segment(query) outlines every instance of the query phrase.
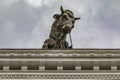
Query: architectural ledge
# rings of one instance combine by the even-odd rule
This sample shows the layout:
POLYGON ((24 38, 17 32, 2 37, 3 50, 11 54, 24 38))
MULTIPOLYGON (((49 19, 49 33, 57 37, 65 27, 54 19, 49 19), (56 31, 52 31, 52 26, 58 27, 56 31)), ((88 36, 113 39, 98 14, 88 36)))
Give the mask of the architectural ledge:
POLYGON ((63 57, 68 58, 88 58, 86 57, 90 58, 88 57, 93 58, 120 58, 120 49, 80 49, 64 50, 49 50, 33 49, 0 49, 0 57, 8 57, 13 58, 17 57, 21 58, 22 57, 29 58, 27 57, 32 58, 30 57, 35 58, 45 58, 43 57, 47 58, 51 58, 56 57, 65 58, 63 57))
POLYGON ((0 49, 0 79, 25 79, 49 79, 75 79, 99 79, 120 79, 120 49, 81 49, 63 50, 50 50, 32 49, 0 49))

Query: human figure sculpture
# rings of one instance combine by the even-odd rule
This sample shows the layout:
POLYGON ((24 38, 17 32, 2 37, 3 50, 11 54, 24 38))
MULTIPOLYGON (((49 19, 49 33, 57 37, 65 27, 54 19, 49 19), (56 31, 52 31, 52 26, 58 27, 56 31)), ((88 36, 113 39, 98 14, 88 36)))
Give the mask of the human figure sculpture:
POLYGON ((62 14, 57 14, 53 15, 53 17, 55 20, 52 25, 51 31, 48 39, 45 40, 43 45, 42 48, 43 49, 67 49, 72 48, 72 46, 70 47, 67 41, 66 40, 67 33, 68 35, 74 27, 74 25, 75 21, 80 19, 80 17, 74 17, 74 15, 72 11, 68 9, 64 10, 61 5, 61 7, 60 7, 61 13, 62 14))

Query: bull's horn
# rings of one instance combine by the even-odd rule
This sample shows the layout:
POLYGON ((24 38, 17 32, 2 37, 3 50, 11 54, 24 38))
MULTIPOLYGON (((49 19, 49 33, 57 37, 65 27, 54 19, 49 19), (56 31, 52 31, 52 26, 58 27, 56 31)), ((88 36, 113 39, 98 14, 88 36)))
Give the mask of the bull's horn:
POLYGON ((62 15, 64 12, 64 10, 62 6, 60 8, 62 15))
POLYGON ((82 17, 76 17, 73 19, 78 20, 82 17))

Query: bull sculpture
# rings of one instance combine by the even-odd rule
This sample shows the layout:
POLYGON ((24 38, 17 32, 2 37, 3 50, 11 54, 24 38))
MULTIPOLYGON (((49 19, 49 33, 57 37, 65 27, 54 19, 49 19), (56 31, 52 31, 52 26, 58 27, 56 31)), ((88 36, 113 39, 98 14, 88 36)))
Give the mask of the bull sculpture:
POLYGON ((53 17, 55 20, 52 25, 51 31, 48 39, 45 40, 43 45, 42 48, 43 49, 68 49, 73 47, 71 46, 69 46, 68 42, 66 40, 67 33, 68 35, 74 27, 74 25, 75 21, 80 19, 80 17, 74 17, 74 15, 72 11, 68 9, 64 10, 61 5, 61 7, 60 7, 61 13, 62 14, 57 14, 53 15, 53 17))

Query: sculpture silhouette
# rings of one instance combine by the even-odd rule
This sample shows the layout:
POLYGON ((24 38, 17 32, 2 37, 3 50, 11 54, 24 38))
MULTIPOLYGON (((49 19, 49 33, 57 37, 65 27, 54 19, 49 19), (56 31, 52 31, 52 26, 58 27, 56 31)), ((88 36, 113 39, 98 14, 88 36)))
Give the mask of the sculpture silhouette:
POLYGON ((72 11, 68 9, 66 10, 63 9, 61 5, 60 11, 61 9, 61 14, 57 14, 53 15, 53 17, 55 20, 52 25, 52 28, 48 39, 45 40, 43 45, 42 48, 43 49, 69 49, 70 48, 68 42, 66 40, 66 35, 71 32, 71 31, 74 27, 75 20, 79 20, 81 18, 79 17, 74 17, 74 15, 72 11))

